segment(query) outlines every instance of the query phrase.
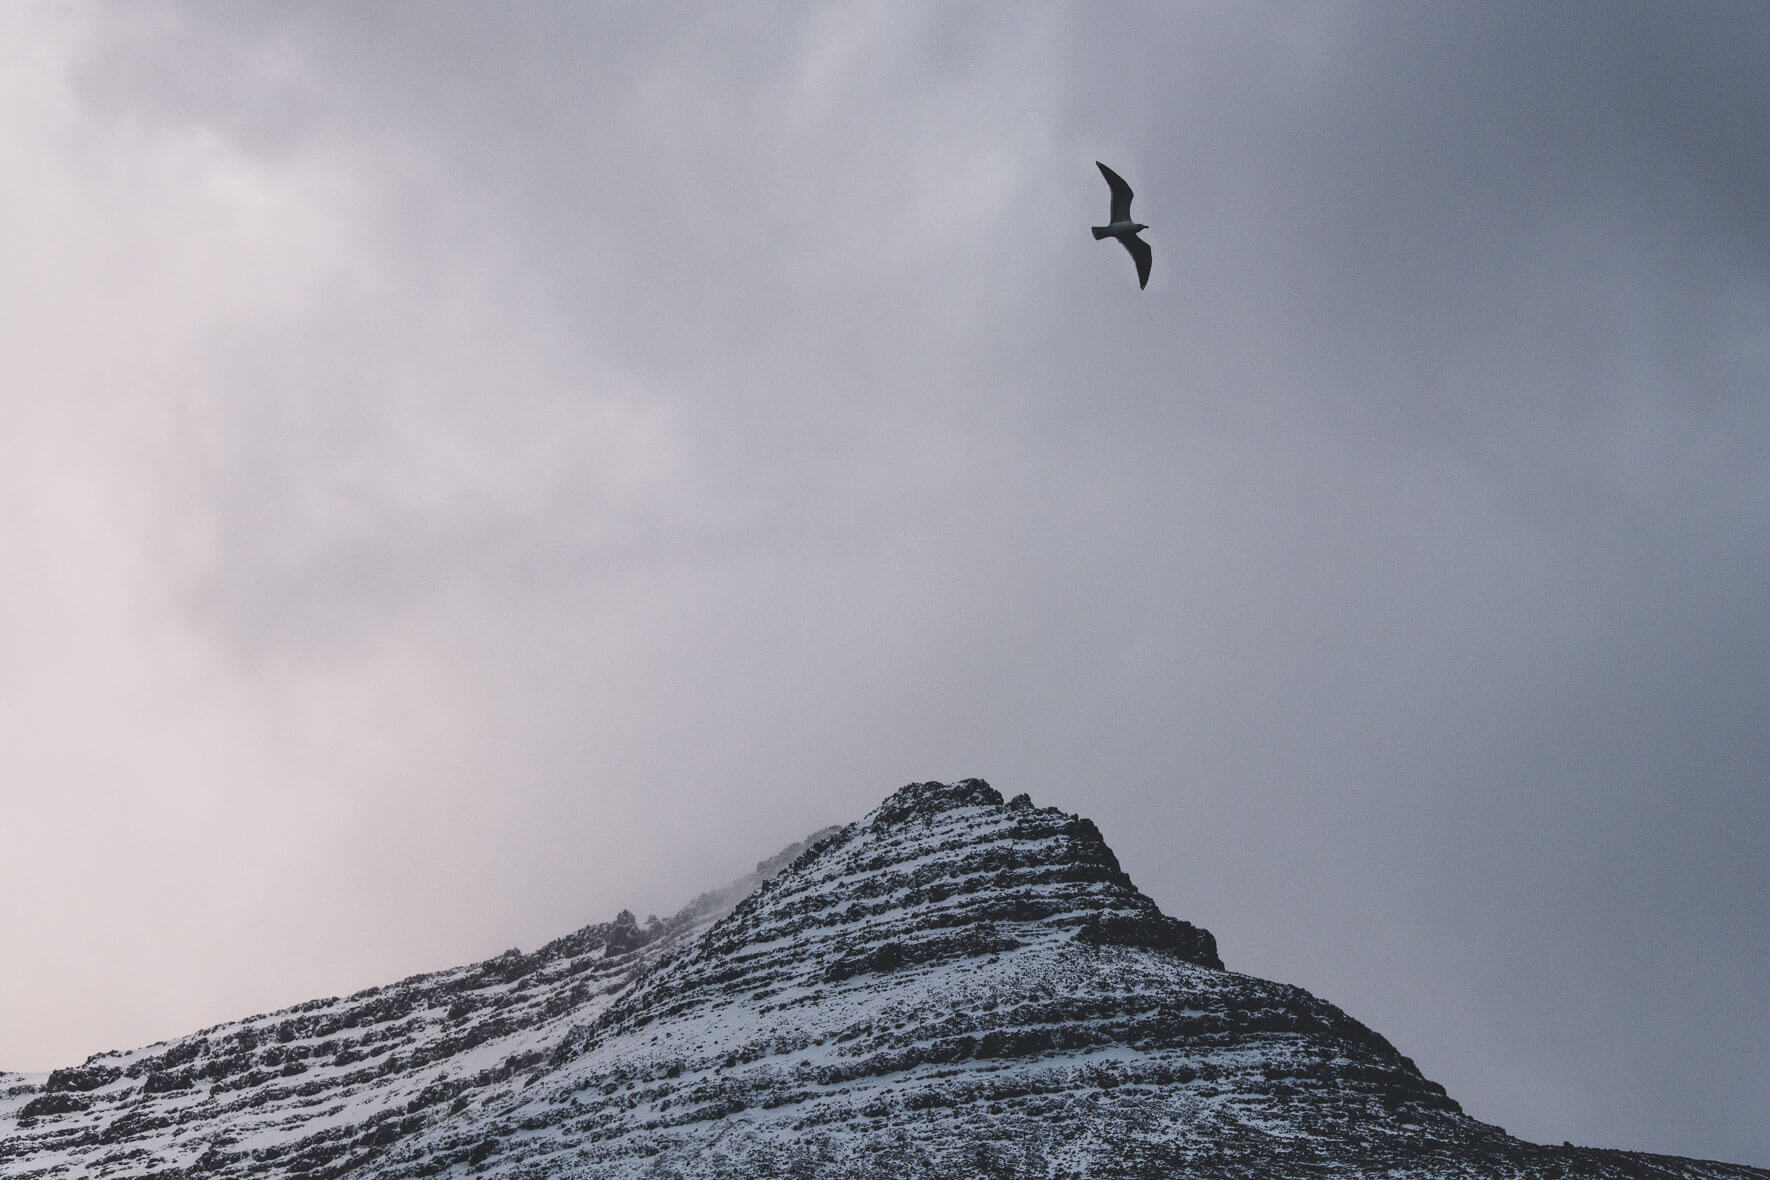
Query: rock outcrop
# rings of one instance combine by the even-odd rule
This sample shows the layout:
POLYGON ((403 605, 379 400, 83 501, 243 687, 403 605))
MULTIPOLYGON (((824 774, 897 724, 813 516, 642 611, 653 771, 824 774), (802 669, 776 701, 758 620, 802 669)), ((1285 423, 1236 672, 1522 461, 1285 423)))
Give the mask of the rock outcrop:
POLYGON ((785 850, 727 888, 703 895, 670 918, 640 923, 629 913, 581 929, 526 954, 513 949, 486 961, 209 1028, 183 1038, 130 1051, 99 1054, 83 1065, 38 1076, 0 1073, 0 1177, 74 1176, 253 1177, 365 1175, 396 1146, 468 1107, 474 1095, 534 1077, 572 1027, 598 1014, 675 948, 699 935, 803 850, 804 842, 785 850))
POLYGON ((1132 885, 1092 822, 970 781, 905 786, 858 823, 816 837, 662 923, 619 918, 541 948, 343 999, 322 1001, 131 1053, 104 1055, 35 1083, 0 1086, 0 1176, 79 1175, 628 1177, 1221 1176, 1760 1177, 1770 1172, 1684 1159, 1524 1143, 1472 1118, 1378 1034, 1299 988, 1225 971, 1210 933, 1162 913, 1132 885))

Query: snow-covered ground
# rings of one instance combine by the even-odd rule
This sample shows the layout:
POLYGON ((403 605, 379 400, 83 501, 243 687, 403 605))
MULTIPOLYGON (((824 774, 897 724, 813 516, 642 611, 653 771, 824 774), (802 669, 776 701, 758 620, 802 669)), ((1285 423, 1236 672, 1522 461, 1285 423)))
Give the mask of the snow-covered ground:
POLYGON ((1223 970, 1210 934, 1163 914, 1133 887, 1091 822, 972 781, 907 786, 849 828, 820 834, 665 921, 641 927, 625 914, 537 949, 226 1025, 46 1075, 0 1075, 0 1176, 803 1176, 807 1177, 1293 1175, 1766 1178, 1770 1173, 1690 1161, 1523 1143, 1472 1119, 1379 1035, 1301 989, 1223 970))

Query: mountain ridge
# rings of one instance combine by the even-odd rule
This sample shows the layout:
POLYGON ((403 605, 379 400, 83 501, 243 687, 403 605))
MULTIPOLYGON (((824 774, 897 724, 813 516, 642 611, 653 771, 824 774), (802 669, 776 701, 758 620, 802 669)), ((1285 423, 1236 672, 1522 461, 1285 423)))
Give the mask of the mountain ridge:
POLYGON ((88 1175, 235 1176, 939 1176, 1341 1175, 1770 1178, 1765 1170, 1671 1157, 1526 1143, 1473 1118, 1379 1034, 1301 988, 1226 971, 1210 932, 1164 914, 1132 884, 1092 821, 969 780, 906 785, 857 822, 816 834, 661 922, 639 925, 627 912, 538 949, 224 1025, 130 1053, 100 1054, 19 1094, 0 1076, 0 1176, 37 1177, 71 1166, 88 1175))

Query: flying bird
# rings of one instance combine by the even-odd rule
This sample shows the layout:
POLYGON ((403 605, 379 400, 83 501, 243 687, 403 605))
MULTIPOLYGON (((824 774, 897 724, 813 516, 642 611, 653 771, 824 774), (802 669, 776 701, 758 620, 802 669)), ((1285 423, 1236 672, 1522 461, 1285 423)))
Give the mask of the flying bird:
POLYGON ((1117 238, 1130 254, 1135 263, 1139 279, 1140 289, 1146 287, 1151 269, 1152 255, 1150 246, 1136 235, 1148 226, 1131 221, 1130 210, 1133 194, 1128 184, 1117 174, 1103 163, 1097 162, 1097 166, 1111 189, 1110 221, 1109 225, 1091 228, 1096 240, 1112 237, 1117 238))

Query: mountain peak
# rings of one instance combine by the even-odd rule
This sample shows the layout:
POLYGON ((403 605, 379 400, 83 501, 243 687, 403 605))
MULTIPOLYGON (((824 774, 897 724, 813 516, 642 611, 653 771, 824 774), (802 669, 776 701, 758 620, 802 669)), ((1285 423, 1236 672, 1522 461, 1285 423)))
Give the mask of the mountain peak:
POLYGON ((901 823, 914 818, 930 818, 936 813, 969 807, 1002 807, 1003 797, 983 779, 969 778, 950 783, 929 781, 911 783, 897 790, 879 805, 863 822, 888 825, 901 823))
POLYGON ((755 874, 660 921, 624 913, 536 950, 218 1027, 149 1049, 113 1054, 0 1090, 0 1177, 76 1174, 415 1178, 440 1175, 921 1177, 1363 1175, 1770 1180, 1770 1172, 1696 1161, 1524 1143, 1473 1119, 1381 1036, 1304 990, 1223 970, 1210 932, 1164 914, 1131 883, 1092 821, 971 780, 906 785, 853 825, 824 831, 758 865, 755 874))
POLYGON ((913 968, 931 970, 1053 941, 1144 948, 1204 967, 1222 969, 1211 933, 1165 915, 1133 886, 1092 821, 1052 808, 1035 808, 1024 795, 1007 804, 985 781, 969 778, 956 783, 913 783, 897 791, 861 821, 818 843, 610 1009, 579 1039, 579 1046, 699 1006, 754 1002, 913 968))

